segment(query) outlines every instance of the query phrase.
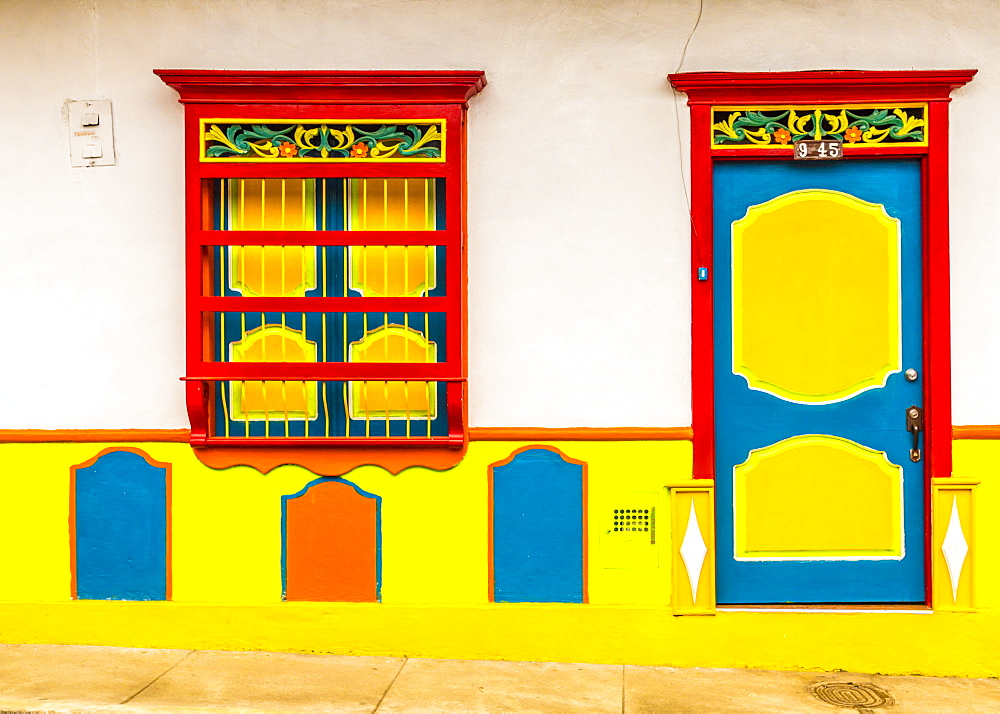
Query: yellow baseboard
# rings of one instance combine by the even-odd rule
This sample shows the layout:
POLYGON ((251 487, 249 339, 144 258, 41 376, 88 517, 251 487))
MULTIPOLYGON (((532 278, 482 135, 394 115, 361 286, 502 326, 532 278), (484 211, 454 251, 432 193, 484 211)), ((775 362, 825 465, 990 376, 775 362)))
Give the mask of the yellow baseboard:
POLYGON ((446 606, 326 603, 278 603, 266 605, 218 605, 160 602, 79 601, 54 603, 0 603, 0 641, 11 643, 78 644, 165 648, 255 650, 469 659, 529 660, 791 670, 839 670, 882 673, 990 677, 1000 676, 1000 664, 995 644, 1000 638, 1000 612, 922 614, 898 612, 833 613, 721 612, 710 618, 674 617, 669 608, 547 604, 473 605, 446 606))

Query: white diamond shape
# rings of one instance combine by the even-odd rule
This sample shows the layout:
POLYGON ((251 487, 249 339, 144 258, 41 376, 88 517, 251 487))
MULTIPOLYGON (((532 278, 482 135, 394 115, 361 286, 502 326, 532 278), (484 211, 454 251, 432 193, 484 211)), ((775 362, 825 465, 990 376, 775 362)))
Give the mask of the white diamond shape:
POLYGON ((698 585, 708 549, 701 534, 699 522, 696 513, 693 498, 683 540, 679 551, 687 571, 691 591, 693 604, 697 601, 698 585))
POLYGON ((957 496, 953 496, 953 506, 945 536, 942 543, 941 550, 947 565, 953 593, 953 601, 957 601, 957 592, 962 569, 969 550, 963 531, 957 507, 957 496))

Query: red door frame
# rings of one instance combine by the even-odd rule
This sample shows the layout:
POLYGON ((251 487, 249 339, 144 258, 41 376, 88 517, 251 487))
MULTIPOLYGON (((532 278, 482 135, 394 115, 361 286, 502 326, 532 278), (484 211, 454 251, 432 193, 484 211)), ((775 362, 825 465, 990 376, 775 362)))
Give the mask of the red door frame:
MULTIPOLYGON (((926 145, 845 146, 844 159, 886 157, 920 159, 922 180, 923 232, 923 320, 925 439, 926 466, 925 475, 925 523, 930 524, 930 479, 952 476, 950 316, 948 110, 951 92, 969 82, 978 70, 908 71, 855 71, 732 73, 699 72, 670 74, 668 78, 675 89, 687 94, 690 111, 691 179, 692 385, 693 477, 704 479, 715 478, 713 289, 711 272, 706 280, 698 280, 699 268, 710 268, 713 254, 713 164, 716 159, 793 159, 788 147, 762 146, 718 149, 712 145, 713 106, 851 105, 927 102, 926 145)), ((931 601, 930 527, 926 528, 925 569, 927 604, 931 601)))
POLYGON ((948 191, 948 106, 951 91, 969 82, 977 70, 915 71, 862 71, 768 72, 764 73, 699 72, 671 74, 668 78, 675 89, 687 94, 690 108, 692 260, 692 422, 695 478, 715 478, 714 436, 713 327, 712 280, 698 280, 698 269, 712 265, 713 231, 712 175, 715 159, 792 159, 788 146, 717 148, 712 146, 712 107, 743 105, 750 107, 796 105, 877 104, 927 102, 927 146, 891 145, 845 146, 845 161, 853 157, 920 158, 923 185, 924 251, 923 257, 924 383, 926 426, 927 479, 951 476, 950 293, 948 191))

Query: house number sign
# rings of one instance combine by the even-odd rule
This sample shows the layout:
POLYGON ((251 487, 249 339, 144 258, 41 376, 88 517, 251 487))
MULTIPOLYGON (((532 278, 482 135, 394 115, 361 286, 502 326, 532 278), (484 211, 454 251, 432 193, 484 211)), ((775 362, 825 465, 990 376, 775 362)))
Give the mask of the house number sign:
POLYGON ((842 145, 840 141, 834 140, 802 140, 794 142, 794 159, 819 160, 839 159, 843 157, 842 145))

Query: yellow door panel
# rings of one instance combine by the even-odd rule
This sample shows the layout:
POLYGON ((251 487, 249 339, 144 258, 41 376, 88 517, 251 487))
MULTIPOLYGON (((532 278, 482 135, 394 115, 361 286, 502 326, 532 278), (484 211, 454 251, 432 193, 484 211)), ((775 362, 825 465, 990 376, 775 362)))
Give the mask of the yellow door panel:
POLYGON ((735 537, 737 558, 898 558, 903 556, 902 519, 902 468, 888 461, 884 452, 875 451, 843 438, 825 435, 806 435, 789 438, 764 448, 753 450, 745 462, 734 467, 735 537))
POLYGON ((883 386, 888 375, 901 370, 899 221, 888 216, 882 206, 831 190, 813 189, 791 192, 749 208, 745 217, 733 223, 733 371, 746 379, 750 387, 790 401, 815 404, 841 401, 870 388, 883 386))

